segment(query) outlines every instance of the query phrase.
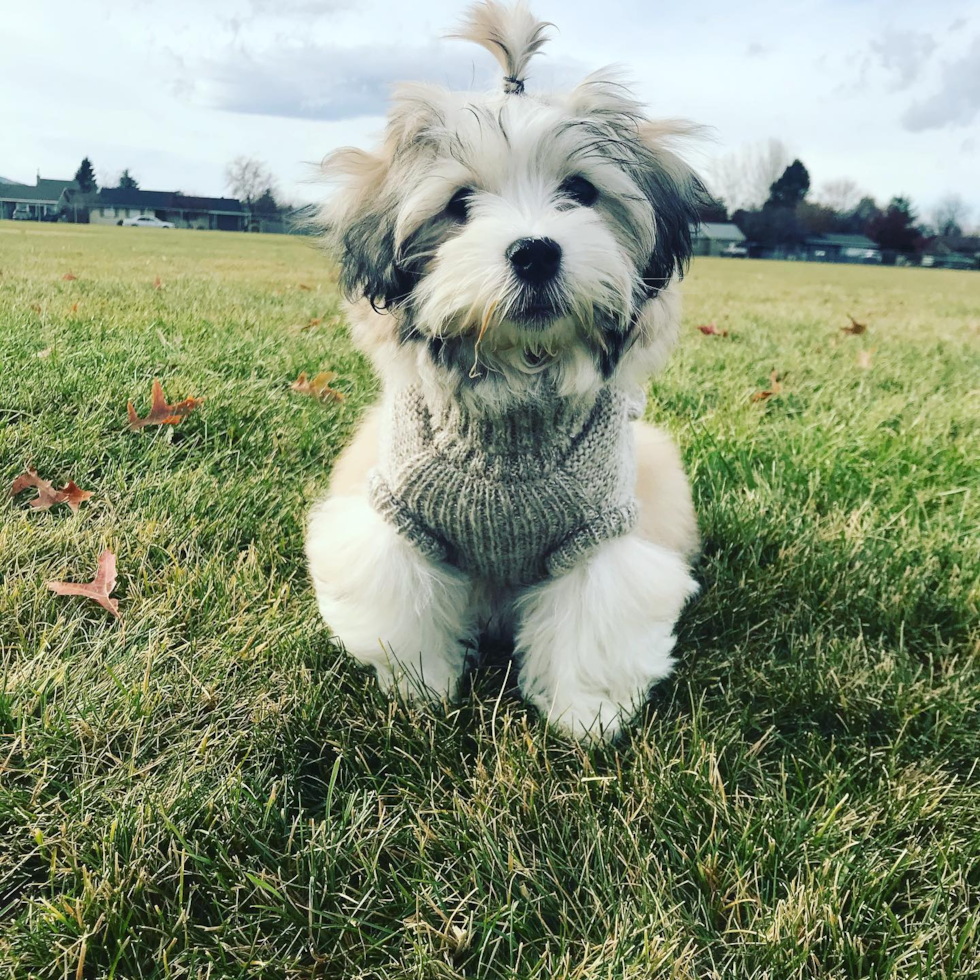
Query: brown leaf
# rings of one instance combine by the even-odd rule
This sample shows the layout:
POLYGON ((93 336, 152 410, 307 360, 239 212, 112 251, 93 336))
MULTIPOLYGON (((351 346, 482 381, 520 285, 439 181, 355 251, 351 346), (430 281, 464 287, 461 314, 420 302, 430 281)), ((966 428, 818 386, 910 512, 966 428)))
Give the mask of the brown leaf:
POLYGON ((848 314, 848 317, 851 322, 851 326, 845 326, 840 329, 847 334, 856 335, 864 334, 867 330, 867 324, 858 322, 852 315, 848 314))
POLYGON ((729 335, 728 328, 718 329, 714 320, 707 324, 697 326, 697 328, 703 335, 713 335, 727 338, 729 335))
POLYGON ((161 289, 163 284, 161 279, 158 275, 153 282, 153 288, 157 289, 161 289))
POLYGON ((89 499, 93 496, 92 492, 81 490, 72 479, 68 483, 59 493, 63 495, 63 499, 71 508, 73 512, 77 513, 80 507, 81 503, 89 499))
POLYGON ((298 283, 298 288, 303 291, 311 291, 312 287, 302 283, 300 283, 299 285, 298 283))
POLYGON ((302 393, 311 395, 323 401, 330 400, 341 402, 347 397, 344 393, 330 387, 330 382, 337 378, 336 371, 319 372, 313 379, 308 380, 306 372, 302 372, 297 379, 290 386, 291 390, 302 393))
POLYGON ((866 370, 872 368, 872 356, 874 352, 874 349, 858 350, 856 361, 858 367, 866 370))
POLYGON ((300 329, 301 331, 305 331, 313 328, 320 325, 323 321, 323 316, 320 317, 312 318, 304 325, 300 329))
POLYGON ((42 308, 39 304, 31 304, 31 309, 38 314, 42 314, 42 308))
POLYGON ((73 314, 78 312, 78 303, 76 302, 71 306, 70 311, 73 314))
POLYGON ((69 271, 68 273, 64 274, 62 278, 65 281, 75 281, 78 277, 69 271))
POLYGON ((118 601, 109 597, 116 584, 116 557, 109 549, 105 549, 99 557, 96 575, 90 583, 71 583, 56 581, 46 582, 47 587, 58 595, 87 597, 97 602, 116 617, 120 618, 118 610, 118 601))
POLYGON ((751 396, 751 401, 755 402, 767 400, 773 396, 782 393, 783 389, 780 376, 776 370, 773 370, 770 375, 770 385, 769 389, 758 391, 751 396))
POLYGON ((51 482, 40 478, 37 470, 31 467, 14 480, 9 494, 13 496, 31 487, 38 489, 38 496, 29 503, 32 508, 38 510, 47 510, 60 503, 68 503, 72 510, 77 513, 81 503, 93 496, 91 492, 81 490, 72 480, 60 490, 55 490, 51 482))
POLYGON ((135 431, 147 425, 174 425, 178 424, 197 407, 203 403, 204 399, 191 397, 173 405, 167 405, 162 388, 158 380, 154 378, 152 392, 152 401, 150 413, 144 418, 139 418, 131 401, 127 405, 130 428, 135 431))

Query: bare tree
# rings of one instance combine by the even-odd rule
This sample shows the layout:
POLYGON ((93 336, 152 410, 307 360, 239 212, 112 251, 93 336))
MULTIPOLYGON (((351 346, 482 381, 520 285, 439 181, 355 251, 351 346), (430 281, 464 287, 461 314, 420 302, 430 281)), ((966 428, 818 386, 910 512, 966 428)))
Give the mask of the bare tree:
POLYGON ((227 187, 235 197, 250 205, 260 198, 266 191, 273 192, 275 188, 275 180, 264 163, 253 158, 242 155, 237 157, 227 166, 225 174, 227 187))
POLYGON ((748 145, 715 159, 708 167, 708 180, 712 190, 725 201, 730 211, 742 208, 758 208, 768 199, 771 186, 781 175, 793 159, 783 141, 771 138, 766 141, 748 145))
POLYGON ((818 201, 840 214, 848 214, 853 211, 860 201, 864 194, 856 182, 849 178, 843 177, 826 182, 822 185, 818 195, 818 201))
POLYGON ((971 212, 969 205, 957 194, 950 194, 939 201, 933 212, 933 220, 937 233, 941 236, 956 236, 961 234, 971 212))

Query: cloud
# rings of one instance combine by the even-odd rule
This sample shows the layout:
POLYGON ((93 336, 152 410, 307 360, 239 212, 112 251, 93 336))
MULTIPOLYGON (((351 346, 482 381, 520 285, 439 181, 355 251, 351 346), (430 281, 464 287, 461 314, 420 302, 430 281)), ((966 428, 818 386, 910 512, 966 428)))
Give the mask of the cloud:
POLYGON ((753 41, 747 45, 745 52, 746 56, 750 58, 755 58, 764 56, 771 52, 772 48, 757 41, 753 41))
POLYGON ((905 89, 915 81, 936 47, 936 43, 932 36, 912 31, 898 31, 890 28, 885 30, 881 37, 870 42, 870 46, 877 56, 881 66, 895 77, 894 90, 905 89))
POLYGON ((910 106, 901 119, 906 129, 915 132, 951 126, 969 125, 980 113, 980 35, 976 35, 964 57, 943 66, 940 88, 929 97, 910 106))
MULTIPOLYGON (((282 47, 255 55, 238 48, 217 62, 206 63, 198 74, 197 92, 213 107, 229 112, 328 121, 335 121, 385 115, 394 83, 405 80, 437 82, 455 89, 482 87, 492 78, 489 60, 484 70, 477 72, 472 56, 434 43, 416 48, 367 46, 347 47, 306 45, 282 47)), ((531 67, 529 86, 535 77, 549 78, 548 89, 554 83, 549 76, 560 75, 565 82, 574 70, 576 82, 584 74, 577 65, 566 61, 552 61, 544 71, 544 61, 531 67)))

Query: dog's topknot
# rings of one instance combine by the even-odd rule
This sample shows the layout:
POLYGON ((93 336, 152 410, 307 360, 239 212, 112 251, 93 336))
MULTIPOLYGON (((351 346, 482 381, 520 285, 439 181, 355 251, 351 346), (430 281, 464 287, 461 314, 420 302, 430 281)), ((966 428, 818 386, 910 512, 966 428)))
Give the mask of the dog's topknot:
POLYGON ((471 7, 462 23, 449 37, 473 41, 492 53, 504 70, 504 91, 510 94, 523 94, 527 66, 530 60, 549 39, 546 29, 555 25, 548 22, 538 21, 528 8, 524 0, 508 5, 492 0, 484 0, 471 7))

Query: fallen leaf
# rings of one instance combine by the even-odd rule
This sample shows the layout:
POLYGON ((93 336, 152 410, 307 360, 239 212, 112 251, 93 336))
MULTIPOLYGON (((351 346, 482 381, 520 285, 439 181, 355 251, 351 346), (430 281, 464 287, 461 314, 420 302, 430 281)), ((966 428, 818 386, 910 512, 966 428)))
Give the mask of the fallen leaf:
POLYGON ((47 510, 60 503, 68 503, 72 510, 77 513, 81 503, 93 496, 91 492, 81 490, 72 480, 60 490, 55 490, 51 482, 40 478, 37 470, 31 467, 14 480, 9 495, 14 496, 26 489, 32 487, 38 490, 38 497, 29 502, 32 508, 38 510, 47 510))
POLYGON ((727 338, 729 335, 728 328, 718 329, 714 320, 709 323, 704 325, 698 325, 697 328, 702 334, 719 336, 727 338))
POLYGON ((300 283, 299 285, 298 283, 298 288, 303 291, 311 291, 312 287, 302 283, 300 283))
POLYGON ((71 306, 70 311, 73 314, 78 312, 78 303, 76 302, 71 306))
POLYGON ((93 496, 93 492, 81 490, 72 479, 60 492, 63 496, 64 500, 76 514, 78 512, 81 503, 89 499, 93 496))
POLYGON ((78 277, 69 271, 68 273, 64 274, 62 278, 65 281, 75 281, 78 277))
POLYGON ((118 601, 109 597, 116 584, 116 557, 109 549, 105 549, 99 557, 97 571, 93 580, 88 583, 72 583, 56 581, 46 582, 47 587, 58 595, 87 597, 97 602, 116 617, 120 618, 118 610, 118 601))
POLYGON ((157 289, 161 289, 163 284, 161 279, 158 275, 153 282, 153 288, 157 289))
POLYGON ((127 405, 130 428, 135 431, 147 425, 178 424, 197 407, 203 403, 204 399, 191 397, 173 405, 167 405, 162 388, 158 380, 154 378, 152 390, 152 401, 150 413, 144 418, 139 418, 131 401, 127 405))
POLYGON ((867 350, 862 350, 857 353, 856 363, 858 367, 866 370, 872 368, 872 356, 874 352, 874 348, 867 350))
POLYGON ((41 359, 45 359, 49 357, 52 352, 52 348, 49 347, 37 352, 35 356, 41 359))
POLYGON ((320 325, 323 321, 323 316, 315 318, 311 318, 306 324, 301 327, 301 331, 305 331, 313 328, 320 325))
POLYGON ((844 332, 853 335, 859 335, 864 334, 867 330, 867 324, 856 321, 852 315, 848 314, 848 317, 851 322, 851 326, 847 326, 840 328, 844 332))
POLYGON ((42 307, 38 304, 31 304, 31 309, 35 312, 39 314, 42 312, 42 307))
POLYGON ((290 386, 291 390, 302 393, 311 395, 321 400, 333 400, 339 402, 343 401, 346 397, 344 393, 330 387, 330 382, 337 378, 336 372, 331 371, 319 372, 313 379, 308 380, 306 372, 302 372, 297 379, 290 386))
POLYGON ((751 402, 763 401, 781 393, 783 389, 780 376, 776 370, 773 370, 770 375, 770 387, 764 390, 758 391, 751 396, 751 402))

